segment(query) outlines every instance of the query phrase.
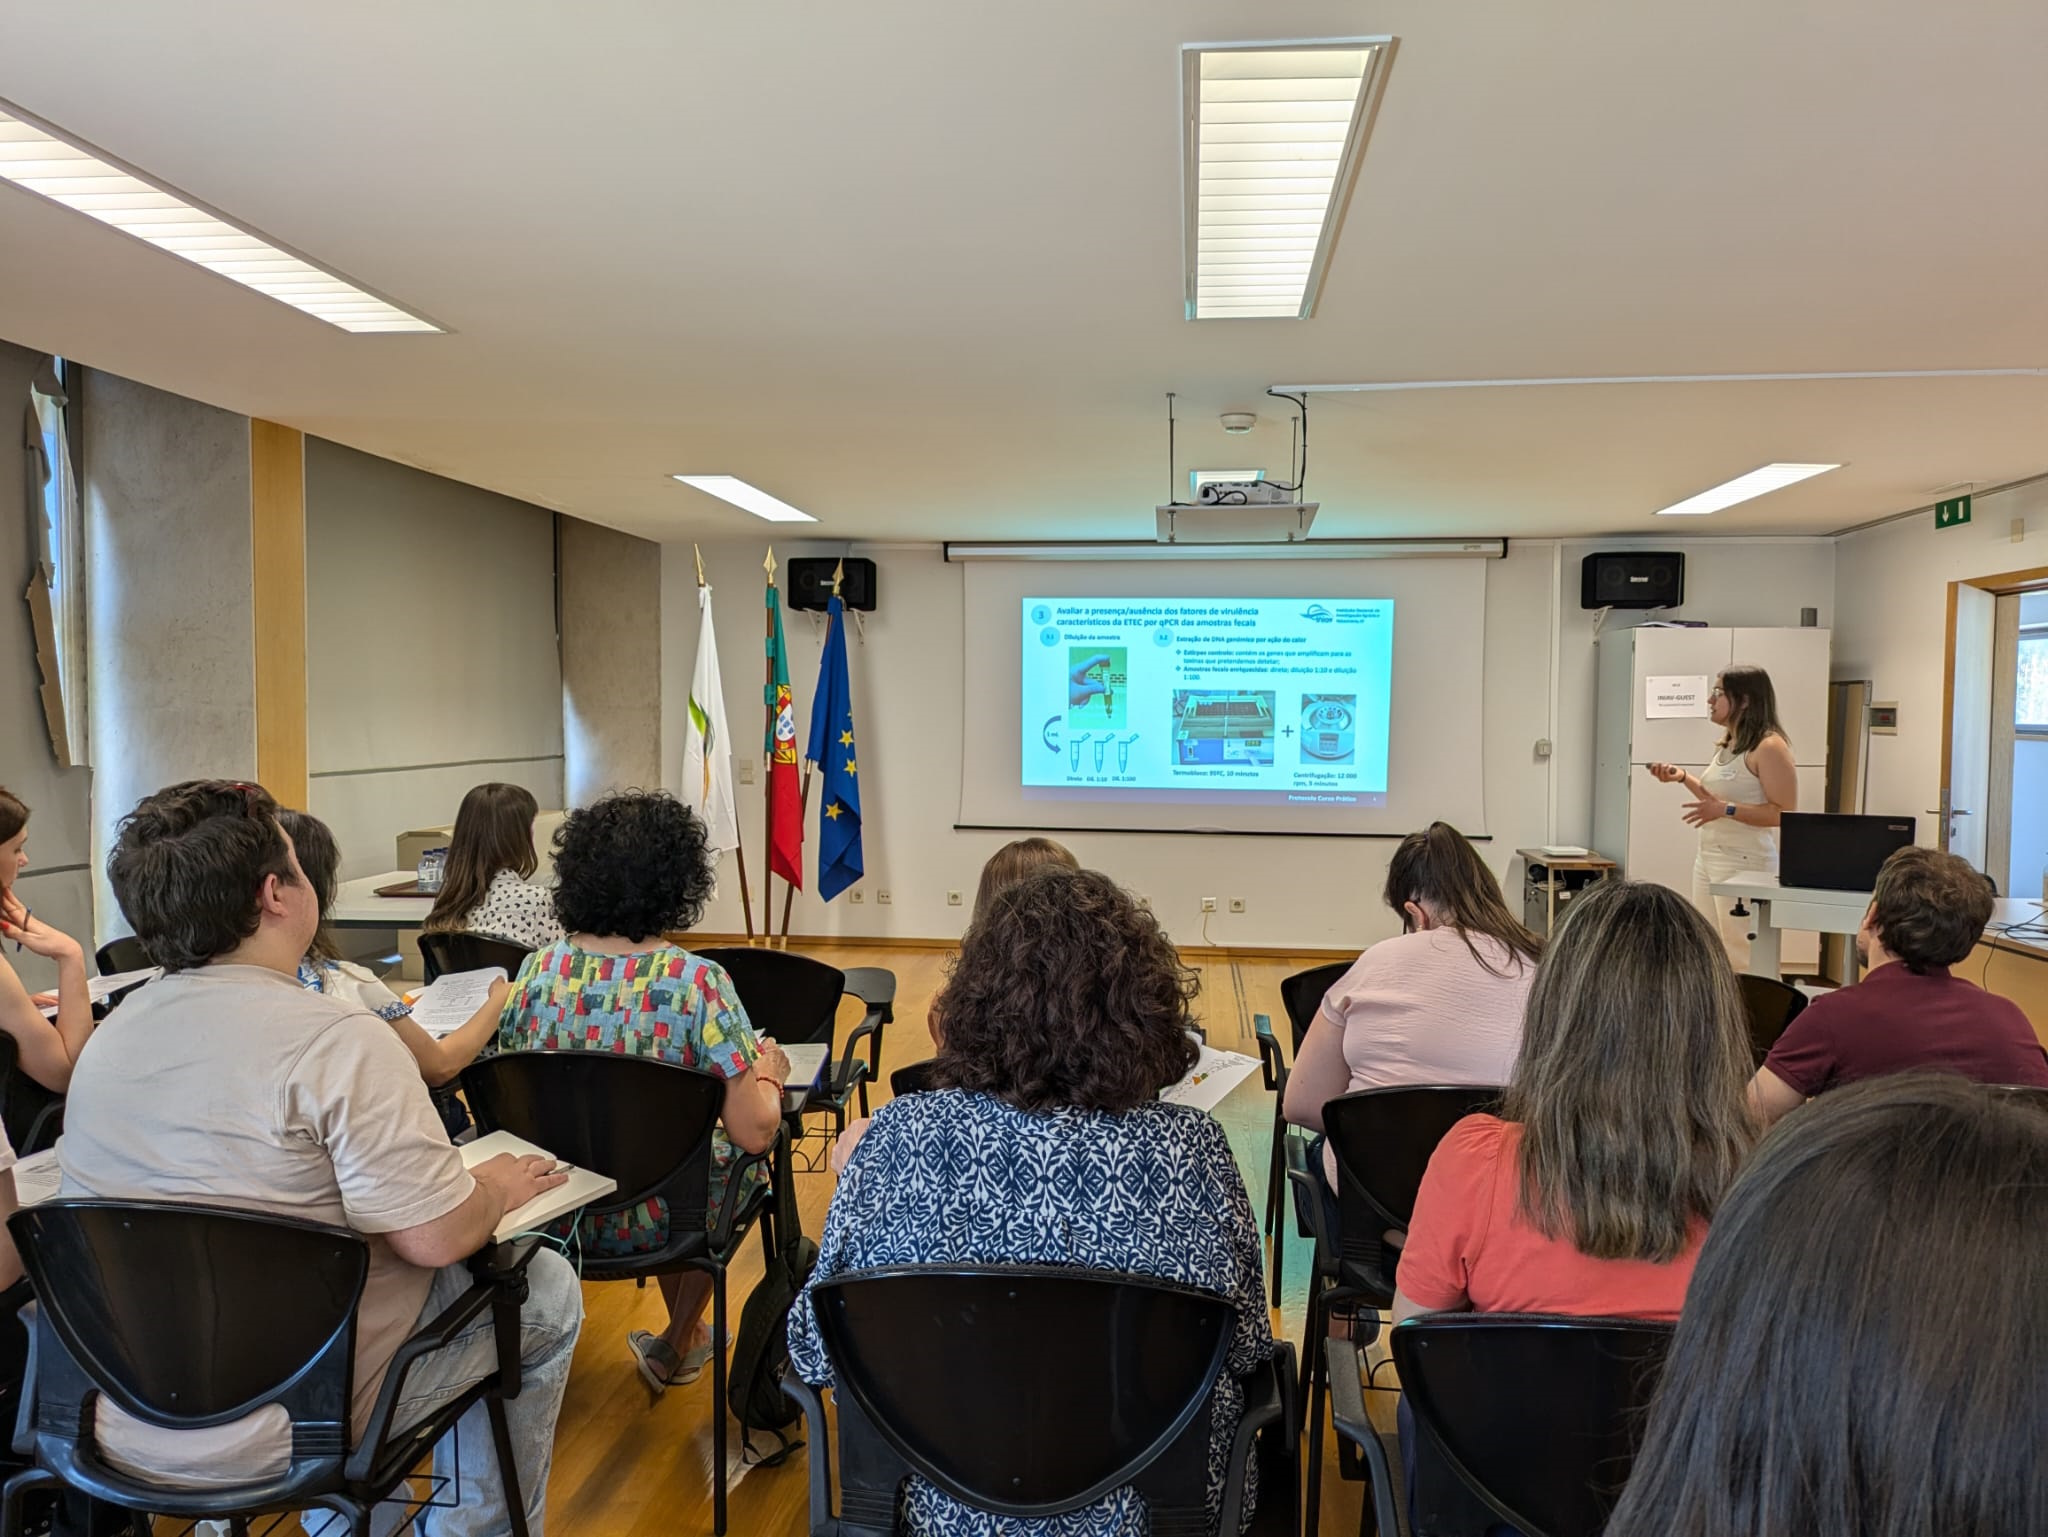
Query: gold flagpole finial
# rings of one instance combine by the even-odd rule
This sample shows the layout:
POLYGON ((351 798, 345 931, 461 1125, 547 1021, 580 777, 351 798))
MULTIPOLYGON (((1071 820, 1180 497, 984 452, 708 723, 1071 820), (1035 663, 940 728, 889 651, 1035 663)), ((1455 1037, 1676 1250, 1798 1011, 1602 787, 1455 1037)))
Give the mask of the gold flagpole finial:
POLYGON ((763 564, 770 584, 774 583, 777 565, 771 544, 763 564))
POLYGON ((707 585, 701 551, 701 547, 693 544, 693 551, 695 558, 697 584, 701 589, 707 585))
POLYGON ((832 590, 834 595, 840 595, 844 572, 844 562, 842 558, 835 566, 832 590))

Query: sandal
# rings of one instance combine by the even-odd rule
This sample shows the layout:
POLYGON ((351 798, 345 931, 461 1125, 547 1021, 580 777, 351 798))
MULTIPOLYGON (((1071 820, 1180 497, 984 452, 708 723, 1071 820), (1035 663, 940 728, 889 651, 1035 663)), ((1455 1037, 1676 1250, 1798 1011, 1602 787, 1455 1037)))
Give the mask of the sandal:
POLYGON ((652 1393, 658 1396, 671 1386, 687 1385, 697 1380, 710 1360, 713 1346, 709 1340, 679 1356, 669 1342, 661 1336, 644 1329, 629 1332, 628 1345, 640 1374, 652 1393))

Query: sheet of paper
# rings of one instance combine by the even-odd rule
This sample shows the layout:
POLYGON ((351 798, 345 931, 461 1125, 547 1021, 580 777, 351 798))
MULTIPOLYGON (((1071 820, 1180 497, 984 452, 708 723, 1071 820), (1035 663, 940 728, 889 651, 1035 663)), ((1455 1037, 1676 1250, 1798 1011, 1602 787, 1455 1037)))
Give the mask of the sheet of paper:
MULTIPOLYGON (((162 976, 162 968, 153 967, 105 976, 96 976, 88 979, 89 1002, 96 1005, 105 1002, 109 996, 132 986, 156 980, 162 976)), ((57 1012, 57 1004, 41 1005, 40 1012, 47 1018, 54 1019, 57 1012)))
POLYGON ((789 1088, 807 1088, 815 1085, 830 1055, 831 1044, 820 1042, 785 1045, 781 1047, 790 1062, 789 1088))
POLYGON ((23 1207, 54 1198, 58 1193, 61 1183, 61 1172, 55 1147, 17 1161, 14 1170, 17 1203, 23 1207))
MULTIPOLYGON (((561 1217, 616 1192, 616 1180, 591 1170, 561 1165, 557 1166, 570 1175, 565 1185, 549 1190, 501 1218, 492 1236, 501 1243, 519 1233, 540 1230, 561 1217)), ((506 1131, 497 1131, 457 1148, 467 1169, 501 1154, 553 1156, 540 1148, 506 1131)))
POLYGON ((501 966, 471 971, 445 974, 412 998, 411 1011, 414 1021, 432 1036, 444 1036, 468 1022, 487 1001, 491 985, 495 982, 507 980, 507 973, 501 966))
POLYGON ((1200 1048, 1200 1057, 1194 1069, 1183 1079, 1161 1091, 1159 1098, 1165 1101, 1193 1106, 1206 1111, 1213 1111, 1232 1090, 1259 1067, 1257 1058, 1222 1050, 1203 1044, 1200 1048))
POLYGON ((1710 718, 1708 695, 1711 679, 1706 675, 1652 675, 1645 678, 1644 718, 1649 719, 1710 718))

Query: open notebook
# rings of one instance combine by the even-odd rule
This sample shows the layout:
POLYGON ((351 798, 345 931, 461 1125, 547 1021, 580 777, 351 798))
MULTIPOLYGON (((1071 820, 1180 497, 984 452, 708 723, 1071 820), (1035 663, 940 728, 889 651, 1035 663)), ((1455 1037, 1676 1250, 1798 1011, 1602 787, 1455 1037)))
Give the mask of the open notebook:
MULTIPOLYGON (((567 1183, 545 1192, 523 1206, 505 1214, 494 1231, 493 1239, 502 1242, 520 1233, 540 1230, 564 1215, 617 1192, 616 1180, 587 1169, 570 1168, 567 1183)), ((465 1167, 471 1167, 500 1154, 553 1156, 508 1132, 498 1130, 459 1147, 465 1167)))

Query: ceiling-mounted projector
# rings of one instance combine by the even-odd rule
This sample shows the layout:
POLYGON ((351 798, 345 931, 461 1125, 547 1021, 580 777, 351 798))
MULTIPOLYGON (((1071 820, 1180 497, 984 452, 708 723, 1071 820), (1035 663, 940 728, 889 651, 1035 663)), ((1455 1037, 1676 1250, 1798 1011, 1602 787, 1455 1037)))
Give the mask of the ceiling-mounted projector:
POLYGON ((1196 488, 1196 501, 1203 505, 1289 504, 1297 493, 1296 489, 1259 480, 1245 481, 1205 481, 1196 488))
MULTIPOLYGON (((1166 504, 1156 507, 1158 543, 1285 543, 1307 539, 1320 503, 1260 501, 1241 503, 1166 504)), ((1277 489, 1250 483, 1234 484, 1269 491, 1277 489)))

